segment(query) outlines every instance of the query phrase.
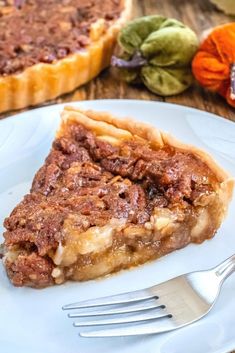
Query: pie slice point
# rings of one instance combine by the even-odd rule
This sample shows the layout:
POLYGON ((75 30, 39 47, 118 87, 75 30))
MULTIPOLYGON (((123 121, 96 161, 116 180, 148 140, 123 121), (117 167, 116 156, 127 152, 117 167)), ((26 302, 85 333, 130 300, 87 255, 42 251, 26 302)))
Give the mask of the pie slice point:
POLYGON ((184 144, 173 137, 149 125, 129 118, 119 119, 108 113, 66 107, 62 113, 62 121, 50 152, 43 165, 35 175, 30 193, 18 204, 4 223, 6 230, 4 234, 4 263, 9 278, 14 285, 19 286, 44 287, 55 284, 60 284, 68 280, 81 281, 92 279, 153 260, 173 251, 184 247, 190 243, 200 243, 213 237, 220 226, 226 214, 234 186, 234 179, 219 166, 211 156, 204 151, 192 146, 184 144))

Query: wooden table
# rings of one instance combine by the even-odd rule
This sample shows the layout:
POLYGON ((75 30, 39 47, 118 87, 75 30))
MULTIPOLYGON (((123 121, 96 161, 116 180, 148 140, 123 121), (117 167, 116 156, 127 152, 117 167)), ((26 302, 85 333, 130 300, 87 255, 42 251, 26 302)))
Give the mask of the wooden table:
MULTIPOLYGON (((62 99, 56 100, 61 102, 77 100, 109 98, 142 99, 148 100, 163 101, 195 107, 204 110, 220 115, 229 119, 235 121, 235 109, 230 107, 223 98, 207 91, 195 84, 183 94, 166 98, 159 97, 151 93, 144 88, 137 88, 126 84, 122 82, 113 81, 113 77, 110 70, 106 69, 99 77, 88 84, 78 89, 74 92, 65 96, 62 99)), ((217 10, 215 6, 211 4, 209 0, 134 0, 133 13, 133 17, 138 16, 152 14, 161 14, 169 17, 173 17, 182 21, 189 26, 200 36, 204 30, 217 25, 235 20, 233 16, 228 16, 217 10)))
MULTIPOLYGON (((180 104, 193 107, 217 114, 229 119, 235 121, 235 109, 229 106, 224 99, 218 95, 208 92, 195 83, 192 87, 182 94, 165 98, 160 97, 148 91, 143 87, 134 87, 118 81, 115 78, 115 85, 111 69, 106 69, 99 77, 87 84, 71 93, 67 94, 51 103, 60 102, 67 102, 80 100, 121 98, 130 99, 140 99, 160 101, 180 104)), ((151 14, 161 14, 169 17, 173 17, 182 21, 189 26, 200 36, 204 30, 217 25, 235 20, 233 16, 228 16, 217 10, 215 6, 211 4, 209 0, 133 0, 134 4, 133 9, 133 17, 151 14)), ((0 115, 0 119, 13 114, 8 112, 0 115)))
MULTIPOLYGON (((166 98, 159 97, 149 92, 144 88, 130 86, 122 82, 114 81, 111 70, 107 69, 97 78, 86 85, 54 101, 60 103, 81 100, 122 98, 129 99, 137 99, 152 100, 180 104, 193 107, 217 114, 229 119, 235 122, 235 110, 227 105, 224 99, 219 96, 209 92, 200 87, 195 83, 192 87, 182 94, 166 98)), ((189 26, 200 36, 205 29, 224 23, 234 21, 234 17, 225 15, 219 11, 207 0, 134 0, 133 17, 151 14, 161 14, 169 17, 173 17, 182 21, 189 26)), ((13 113, 0 114, 0 118, 5 118, 13 113)))

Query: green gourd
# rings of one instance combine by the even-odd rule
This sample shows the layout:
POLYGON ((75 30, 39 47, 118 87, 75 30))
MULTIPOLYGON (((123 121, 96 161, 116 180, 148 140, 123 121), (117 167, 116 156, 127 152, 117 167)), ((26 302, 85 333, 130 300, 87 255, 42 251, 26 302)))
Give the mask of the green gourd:
POLYGON ((167 96, 180 93, 189 87, 193 80, 191 72, 191 61, 199 45, 196 34, 188 27, 182 23, 174 19, 169 19, 159 15, 152 15, 138 18, 130 22, 121 30, 118 40, 123 52, 120 58, 112 57, 112 65, 118 67, 124 80, 131 83, 143 82, 147 88, 153 92, 163 96, 167 96))

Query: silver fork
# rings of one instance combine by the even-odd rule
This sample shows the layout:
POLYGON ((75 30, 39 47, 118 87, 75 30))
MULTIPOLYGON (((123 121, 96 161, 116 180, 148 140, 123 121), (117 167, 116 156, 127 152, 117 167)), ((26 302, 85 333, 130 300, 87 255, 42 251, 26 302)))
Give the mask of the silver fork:
POLYGON ((185 274, 169 280, 163 283, 141 290, 101 298, 97 299, 84 301, 63 306, 63 310, 68 310, 77 309, 76 313, 69 313, 69 318, 79 318, 79 321, 74 322, 74 326, 79 327, 84 327, 103 326, 101 330, 84 331, 80 332, 80 336, 85 337, 101 337, 128 336, 161 333, 177 329, 192 323, 201 318, 208 313, 214 304, 217 298, 224 280, 235 271, 235 254, 222 263, 212 269, 185 274), (104 329, 106 325, 115 326, 112 328, 104 329), (86 320, 89 317, 94 318, 86 320))

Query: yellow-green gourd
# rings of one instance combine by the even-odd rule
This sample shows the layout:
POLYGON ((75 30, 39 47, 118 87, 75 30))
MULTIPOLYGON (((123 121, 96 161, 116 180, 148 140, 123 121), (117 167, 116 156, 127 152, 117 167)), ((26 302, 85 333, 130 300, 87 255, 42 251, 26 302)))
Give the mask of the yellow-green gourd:
POLYGON ((191 61, 198 47, 198 40, 196 35, 191 29, 175 19, 169 19, 159 15, 152 15, 138 18, 128 23, 121 31, 118 40, 123 52, 120 58, 112 57, 112 65, 118 67, 124 80, 131 83, 142 82, 148 89, 157 94, 164 96, 174 95, 180 93, 189 87, 193 80, 190 67, 191 61))

